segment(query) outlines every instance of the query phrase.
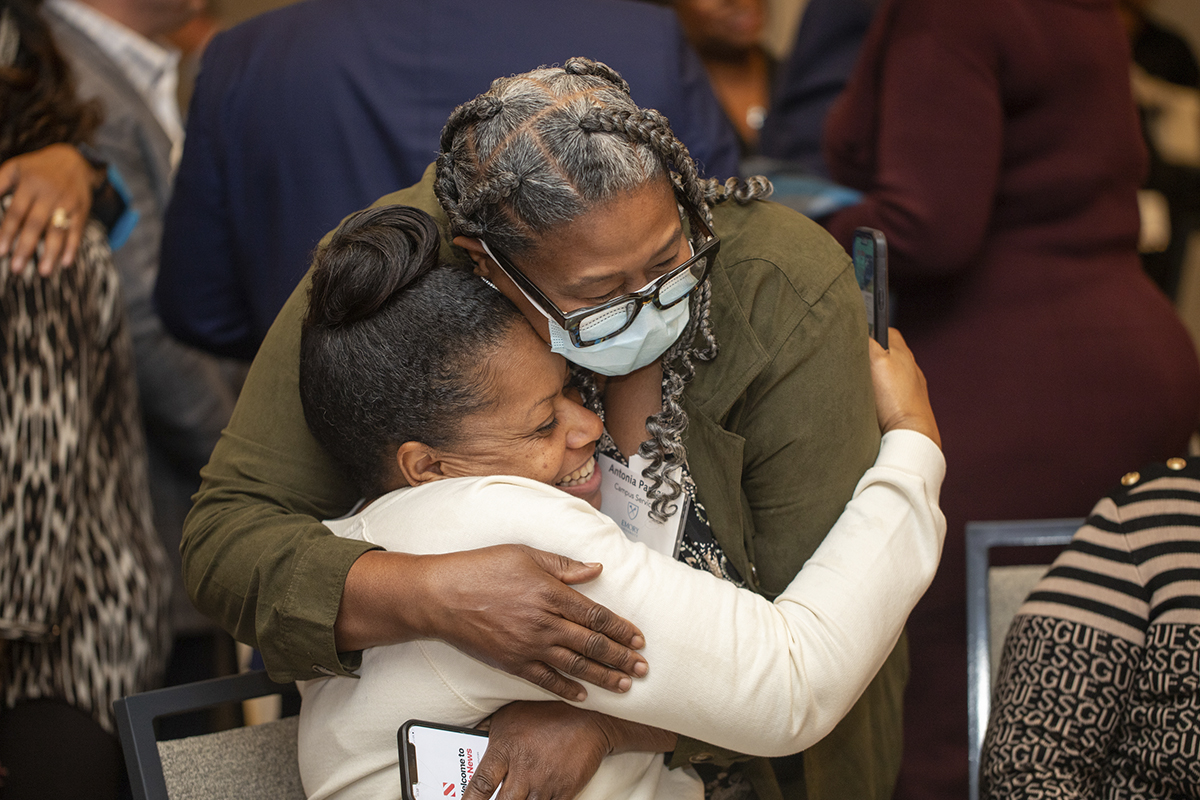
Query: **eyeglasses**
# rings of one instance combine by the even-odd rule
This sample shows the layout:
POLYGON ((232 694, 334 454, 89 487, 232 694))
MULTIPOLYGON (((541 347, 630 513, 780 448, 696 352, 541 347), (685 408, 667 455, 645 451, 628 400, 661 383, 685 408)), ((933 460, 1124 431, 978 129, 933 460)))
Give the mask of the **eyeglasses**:
POLYGON ((688 215, 693 238, 699 238, 699 246, 693 245, 693 255, 682 264, 656 279, 639 291, 617 297, 598 305, 564 313, 502 253, 484 243, 485 249, 501 269, 527 296, 564 329, 576 347, 586 347, 600 343, 621 333, 631 326, 643 306, 652 303, 660 310, 665 310, 684 300, 707 276, 720 247, 720 240, 692 205, 677 192, 678 201, 688 215))

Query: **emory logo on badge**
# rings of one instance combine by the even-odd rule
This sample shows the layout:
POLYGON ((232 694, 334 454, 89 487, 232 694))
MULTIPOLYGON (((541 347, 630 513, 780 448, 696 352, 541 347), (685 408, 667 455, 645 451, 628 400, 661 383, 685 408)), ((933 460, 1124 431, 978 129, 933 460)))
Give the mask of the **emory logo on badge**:
POLYGON ((604 454, 599 454, 597 460, 602 477, 601 500, 601 512, 611 518, 631 541, 641 543, 672 558, 677 556, 687 514, 687 498, 685 494, 672 504, 672 512, 665 522, 656 522, 650 514, 652 503, 647 495, 650 484, 643 476, 650 460, 635 454, 631 457, 627 466, 604 454), (647 509, 647 520, 639 520, 640 512, 647 509))

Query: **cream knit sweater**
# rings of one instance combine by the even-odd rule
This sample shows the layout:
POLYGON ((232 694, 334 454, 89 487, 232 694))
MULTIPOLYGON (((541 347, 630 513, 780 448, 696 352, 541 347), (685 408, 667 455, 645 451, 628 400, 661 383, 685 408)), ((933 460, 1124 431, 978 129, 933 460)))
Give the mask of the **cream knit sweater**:
MULTIPOLYGON (((607 517, 553 487, 514 477, 458 478, 392 492, 353 517, 327 523, 337 534, 413 554, 453 552, 503 543, 521 543, 604 566, 602 576, 578 589, 639 626, 645 635, 649 674, 624 695, 591 687, 583 707, 683 734, 752 755, 775 756, 801 751, 824 737, 857 700, 896 643, 908 615, 934 576, 946 528, 937 501, 945 468, 941 452, 928 438, 907 430, 886 434, 876 464, 865 474, 837 524, 791 584, 774 602, 630 542, 607 517)), ((336 677, 301 683, 303 701, 298 742, 302 776, 309 798, 400 798, 397 728, 411 718, 471 727, 509 701, 558 699, 527 682, 484 665, 439 641, 419 641, 365 650, 359 679, 336 677)), ((579 800, 702 798, 702 785, 691 769, 668 771, 660 754, 630 753, 607 757, 579 800)))

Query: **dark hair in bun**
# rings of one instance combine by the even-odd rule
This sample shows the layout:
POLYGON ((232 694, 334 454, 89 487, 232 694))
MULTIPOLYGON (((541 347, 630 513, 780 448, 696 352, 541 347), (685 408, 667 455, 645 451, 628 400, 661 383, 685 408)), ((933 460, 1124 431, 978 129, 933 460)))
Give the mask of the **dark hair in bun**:
POLYGON ((440 232, 434 220, 422 210, 401 206, 382 206, 352 214, 317 253, 301 339, 300 390, 305 417, 314 436, 345 469, 364 496, 375 497, 395 485, 395 450, 406 441, 419 441, 436 448, 453 447, 460 435, 462 419, 494 402, 489 391, 490 361, 513 325, 524 321, 513 304, 464 267, 439 262, 440 232))

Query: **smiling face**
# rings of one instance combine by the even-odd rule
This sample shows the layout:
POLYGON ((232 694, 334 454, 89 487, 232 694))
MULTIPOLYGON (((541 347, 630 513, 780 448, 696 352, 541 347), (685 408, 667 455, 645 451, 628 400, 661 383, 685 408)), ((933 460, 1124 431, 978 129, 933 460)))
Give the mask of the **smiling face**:
MULTIPOLYGON (((564 313, 601 304, 623 294, 635 292, 688 259, 691 254, 674 194, 666 178, 661 178, 647 183, 564 224, 542 238, 536 246, 522 253, 509 255, 515 266, 564 313)), ((511 279, 493 262, 476 239, 457 237, 454 242, 468 251, 476 265, 476 271, 491 280, 521 310, 544 341, 550 342, 547 322, 511 279)))
POLYGON ((497 475, 514 475, 553 485, 598 507, 600 498, 600 473, 595 468, 595 446, 603 429, 600 419, 577 401, 577 395, 568 385, 569 372, 564 358, 554 355, 527 324, 512 325, 506 340, 480 368, 482 379, 492 401, 486 408, 463 419, 456 445, 438 450, 413 442, 402 445, 397 455, 399 466, 411 486, 442 478, 497 475))

